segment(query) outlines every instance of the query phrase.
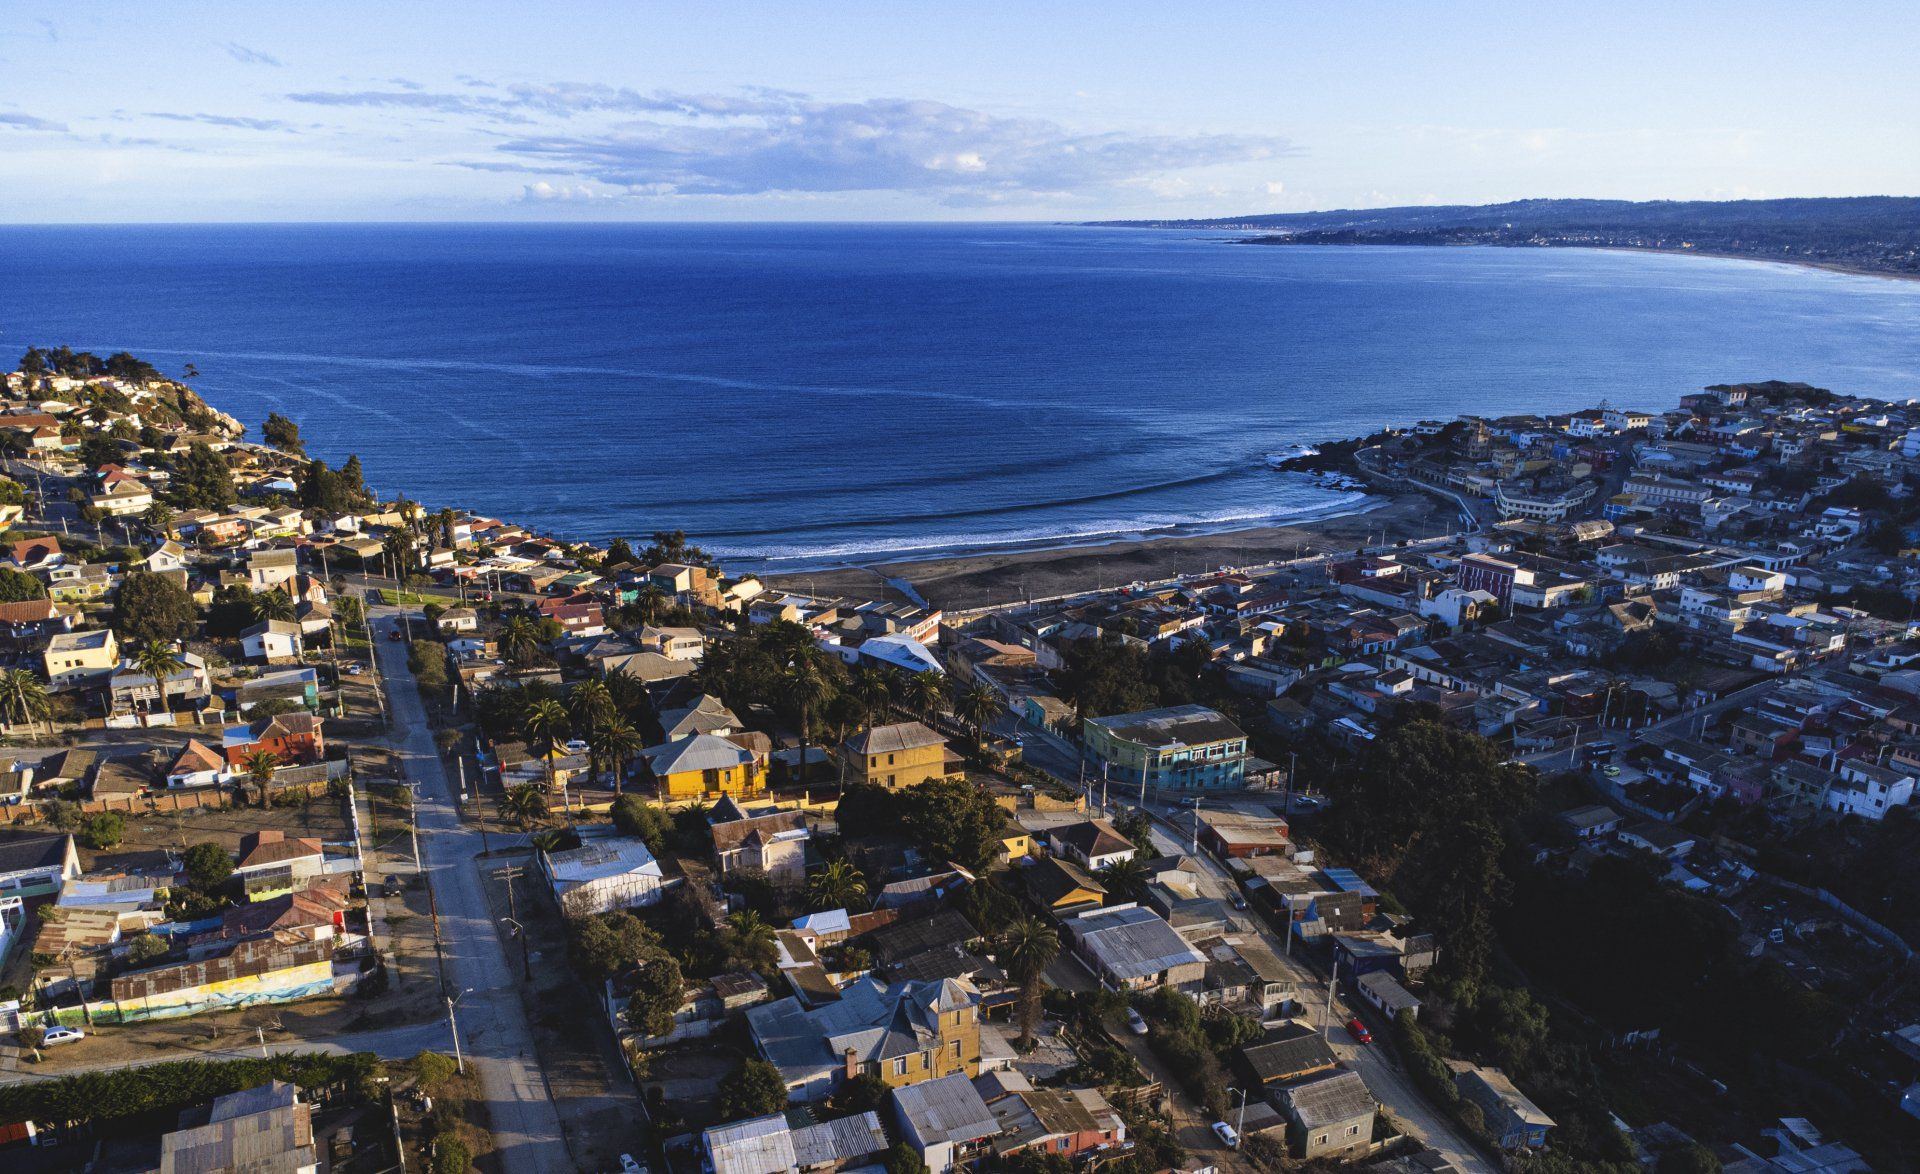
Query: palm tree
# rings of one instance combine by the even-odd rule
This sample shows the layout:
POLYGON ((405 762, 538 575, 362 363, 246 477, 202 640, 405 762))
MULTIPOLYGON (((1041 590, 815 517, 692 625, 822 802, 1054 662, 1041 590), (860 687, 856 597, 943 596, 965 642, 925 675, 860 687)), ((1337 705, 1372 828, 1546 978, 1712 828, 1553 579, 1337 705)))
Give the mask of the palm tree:
POLYGON ((947 683, 944 675, 930 668, 912 674, 907 678, 904 688, 906 704, 931 725, 945 701, 947 694, 947 683))
POLYGON ((545 698, 532 702, 527 708, 522 719, 522 733, 528 745, 542 760, 546 775, 548 792, 552 792, 554 784, 554 757, 567 736, 570 720, 567 710, 561 703, 550 698, 545 698))
POLYGON ((163 710, 166 706, 167 680, 183 665, 173 644, 148 639, 133 657, 134 666, 142 674, 152 679, 155 686, 155 697, 150 700, 142 700, 143 712, 149 716, 156 701, 163 710))
POLYGON ((1123 901, 1137 901, 1144 897, 1147 879, 1145 866, 1136 855, 1110 862, 1100 870, 1099 879, 1110 894, 1123 901))
POLYGON ((548 811, 546 799, 540 788, 532 784, 522 784, 507 788, 500 801, 502 815, 523 829, 543 820, 548 811))
POLYGON ((976 683, 965 687, 955 699, 955 714, 966 725, 972 729, 978 750, 984 750, 986 727, 991 720, 1000 713, 1002 708, 1000 696, 991 688, 983 684, 976 683))
POLYGON ((782 676, 782 688, 788 702, 797 710, 799 717, 800 745, 798 776, 801 781, 805 780, 813 714, 818 707, 833 695, 833 687, 816 663, 808 659, 802 659, 795 662, 782 676))
POLYGON ((727 923, 732 938, 731 949, 733 960, 751 966, 764 965, 773 954, 775 935, 773 927, 752 910, 743 910, 728 916, 727 923))
POLYGON ((644 682, 624 668, 616 668, 605 675, 603 683, 619 714, 630 717, 650 709, 651 705, 644 682))
POLYGON ((28 724, 30 733, 34 730, 36 721, 50 717, 51 703, 47 689, 31 671, 20 669, 8 669, 0 672, 0 713, 4 713, 9 723, 24 722, 28 724))
POLYGON ((891 671, 871 666, 860 669, 855 673, 850 692, 863 703, 867 711, 869 728, 878 723, 878 717, 886 714, 898 691, 891 671))
POLYGON ((290 621, 295 618, 296 610, 292 598, 284 591, 276 588, 268 591, 254 593, 248 603, 249 610, 257 622, 274 620, 290 621))
POLYGON ((566 704, 576 729, 590 731, 614 719, 617 715, 617 708, 611 694, 606 685, 598 681, 588 680, 573 686, 567 697, 566 704))
POLYGON ((638 593, 636 602, 640 609, 644 623, 650 626, 654 623, 658 608, 667 598, 666 593, 658 586, 650 582, 642 587, 638 593))
POLYGON ((517 614, 503 626, 499 638, 499 648, 504 658, 514 667, 524 667, 534 661, 542 644, 537 627, 529 617, 517 614))
POLYGON ((851 863, 843 860, 830 862, 808 880, 808 897, 810 907, 817 910, 846 909, 853 910, 856 905, 864 905, 867 894, 867 882, 851 863))
POLYGON ((1020 1046, 1031 1046, 1033 1020, 1038 1005, 1043 973, 1059 954, 1059 939, 1054 930, 1043 921, 1033 916, 1013 921, 1003 932, 999 941, 999 961, 1003 969, 1019 985, 1021 1034, 1020 1046))
POLYGON ((260 804, 263 808, 268 805, 268 790, 275 772, 280 763, 279 755, 271 751, 261 750, 247 755, 244 760, 249 780, 258 791, 260 804))
POLYGON ((615 795, 622 793, 627 763, 645 746, 645 741, 636 728, 626 721, 616 716, 613 720, 597 728, 589 737, 590 744, 594 745, 596 755, 612 765, 615 795))

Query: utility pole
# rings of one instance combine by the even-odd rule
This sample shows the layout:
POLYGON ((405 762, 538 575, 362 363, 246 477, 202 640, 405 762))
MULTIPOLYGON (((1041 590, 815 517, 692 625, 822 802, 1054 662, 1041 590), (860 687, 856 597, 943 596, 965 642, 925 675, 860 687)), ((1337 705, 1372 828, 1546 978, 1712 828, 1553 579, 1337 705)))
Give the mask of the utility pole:
POLYGON ((410 794, 409 807, 409 829, 414 863, 417 875, 423 871, 421 861, 417 829, 417 809, 419 801, 418 782, 408 782, 407 786, 410 794))
POLYGON ((1235 1135, 1238 1140, 1236 1144, 1244 1144, 1244 1114, 1246 1105, 1247 1093, 1245 1089, 1229 1087, 1228 1091, 1238 1093, 1240 1098, 1240 1104, 1236 1124, 1235 1135))
POLYGON ((1202 796, 1195 794, 1191 810, 1192 826, 1190 844, 1190 855, 1197 856, 1197 839, 1200 826, 1200 807, 1202 800, 1202 796))
POLYGON ((1331 1011, 1338 978, 1338 956, 1336 951, 1333 960, 1332 974, 1330 978, 1323 1016, 1322 1034, 1324 1040, 1328 1038, 1331 1018, 1331 1011))
POLYGON ((517 909, 513 881, 526 873, 522 866, 507 866, 494 872, 494 876, 506 882, 509 901, 509 920, 514 924, 522 946, 523 968, 523 976, 530 979, 530 959, 527 933, 517 918, 517 909))
POLYGON ((464 1075, 464 1062, 455 1013, 455 1007, 458 1000, 457 996, 449 994, 444 996, 446 1004, 450 1030, 456 1058, 456 1070, 458 1074, 464 1075))

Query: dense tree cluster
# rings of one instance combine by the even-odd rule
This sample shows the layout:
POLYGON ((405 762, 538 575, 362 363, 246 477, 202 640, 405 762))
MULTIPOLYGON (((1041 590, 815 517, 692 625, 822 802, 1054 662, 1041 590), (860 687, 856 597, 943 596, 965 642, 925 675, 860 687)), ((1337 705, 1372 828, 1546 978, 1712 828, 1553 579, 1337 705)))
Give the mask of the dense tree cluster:
POLYGON ((991 864, 1005 830, 1008 816, 990 797, 963 780, 953 779, 925 783, 896 792, 870 783, 847 786, 839 801, 836 817, 842 836, 848 840, 879 839, 903 839, 917 846, 937 861, 950 861, 974 871, 984 871, 991 864))
POLYGON ((318 458, 310 459, 297 480, 297 500, 301 506, 329 513, 343 513, 362 508, 371 503, 372 497, 364 483, 361 464, 357 455, 351 455, 337 471, 318 458))
POLYGON ((232 506, 237 498, 230 467, 223 456, 204 443, 194 443, 179 461, 170 480, 169 496, 174 505, 188 509, 222 510, 232 506))
POLYGON ((304 455, 304 446, 298 426, 295 422, 275 412, 270 412, 263 425, 262 434, 264 442, 270 446, 285 452, 304 455))

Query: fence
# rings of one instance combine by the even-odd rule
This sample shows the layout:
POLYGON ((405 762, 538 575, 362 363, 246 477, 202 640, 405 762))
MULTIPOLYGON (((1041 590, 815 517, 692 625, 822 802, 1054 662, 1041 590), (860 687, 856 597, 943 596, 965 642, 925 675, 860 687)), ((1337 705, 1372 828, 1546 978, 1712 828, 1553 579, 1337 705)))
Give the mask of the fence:
MULTIPOLYGON (((197 788, 191 790, 165 791, 144 795, 117 795, 77 801, 78 808, 83 815, 110 811, 132 814, 144 814, 227 807, 232 800, 224 788, 197 788)), ((0 824, 7 825, 45 821, 49 801, 30 800, 14 806, 0 807, 0 824)))
POLYGON ((1815 900, 1829 907, 1845 921, 1899 953, 1905 961, 1912 962, 1915 952, 1903 937, 1881 923, 1856 909, 1827 889, 1810 887, 1765 873, 1758 873, 1760 877, 1769 883, 1815 900))

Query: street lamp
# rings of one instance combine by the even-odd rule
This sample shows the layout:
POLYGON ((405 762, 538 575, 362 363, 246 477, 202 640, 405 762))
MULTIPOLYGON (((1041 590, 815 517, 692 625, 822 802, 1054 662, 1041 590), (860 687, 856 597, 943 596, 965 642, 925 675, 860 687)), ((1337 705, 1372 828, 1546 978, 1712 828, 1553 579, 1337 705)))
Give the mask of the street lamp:
POLYGON ((466 988, 456 994, 444 995, 452 1040, 456 1058, 456 1072, 464 1076, 464 1061, 455 1012, 456 1006, 466 993, 472 993, 472 988, 466 988))
POLYGON ((1244 1144, 1244 1116, 1246 1104, 1247 1093, 1246 1089, 1229 1086, 1227 1091, 1238 1094, 1240 1098, 1240 1104, 1236 1121, 1235 1135, 1237 1139, 1236 1148, 1244 1144))

